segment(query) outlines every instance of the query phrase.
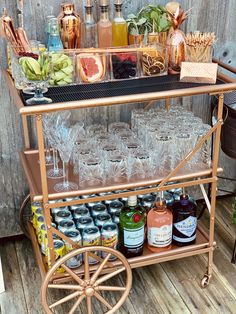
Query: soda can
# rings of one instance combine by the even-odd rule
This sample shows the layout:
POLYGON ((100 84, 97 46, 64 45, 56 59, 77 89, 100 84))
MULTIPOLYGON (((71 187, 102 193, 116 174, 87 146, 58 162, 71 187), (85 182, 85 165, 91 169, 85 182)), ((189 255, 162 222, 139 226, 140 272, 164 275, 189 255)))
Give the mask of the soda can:
POLYGON ((45 222, 44 217, 43 216, 39 216, 37 219, 36 230, 36 234, 39 235, 40 233, 41 227, 45 222))
POLYGON ((67 219, 72 219, 72 216, 70 211, 66 210, 60 210, 62 211, 58 211, 55 215, 55 221, 58 225, 60 222, 61 221, 67 219))
POLYGON ((74 219, 78 219, 82 217, 90 216, 90 214, 89 209, 85 206, 81 207, 80 207, 75 210, 73 215, 74 219))
POLYGON ((95 219, 95 224, 101 231, 102 226, 107 223, 110 222, 112 222, 111 215, 107 213, 103 213, 98 215, 97 215, 95 219))
MULTIPOLYGON (((59 236, 57 234, 53 233, 53 239, 59 239, 59 236)), ((57 229, 57 225, 55 223, 51 223, 51 226, 55 228, 56 229, 57 229)))
POLYGON ((119 212, 119 214, 123 206, 123 203, 121 201, 117 200, 114 200, 116 201, 112 201, 109 205, 109 207, 108 211, 111 215, 116 213, 119 212))
POLYGON ((148 214, 149 211, 153 206, 155 202, 156 197, 154 195, 150 194, 146 194, 146 196, 145 194, 141 200, 141 204, 144 208, 145 206, 145 208, 148 214))
POLYGON ((97 204, 92 207, 91 214, 93 218, 94 218, 98 217, 96 216, 103 213, 107 213, 107 208, 104 204, 100 203, 101 204, 97 204))
POLYGON ((87 203, 87 207, 88 207, 91 212, 94 206, 104 205, 103 202, 99 201, 95 202, 91 202, 87 203))
POLYGON ((74 221, 70 219, 66 219, 61 221, 60 221, 58 225, 58 230, 64 234, 67 231, 71 231, 76 229, 76 227, 74 221))
POLYGON ((67 206, 64 207, 59 207, 53 208, 52 207, 51 212, 54 220, 56 215, 56 214, 61 211, 64 210, 66 210, 67 212, 68 208, 67 206))
POLYGON ((42 226, 41 224, 40 235, 41 239, 40 243, 41 247, 41 251, 45 256, 46 254, 46 253, 48 245, 48 241, 46 227, 44 223, 42 226))
MULTIPOLYGON (((93 198, 97 197, 97 194, 93 194, 89 195, 85 195, 81 196, 81 199, 83 199, 87 200, 89 198, 93 198)), ((99 202, 92 201, 88 202, 90 203, 86 202, 87 203, 87 207, 90 209, 93 208, 91 207, 97 203, 99 202)))
POLYGON ((112 217, 112 221, 118 225, 119 225, 120 221, 120 213, 116 212, 118 213, 113 214, 112 217))
POLYGON ((62 200, 65 202, 69 202, 73 201, 78 200, 81 198, 79 197, 68 197, 62 200))
POLYGON ((86 205, 82 204, 78 205, 73 205, 69 206, 69 210, 70 210, 73 216, 74 216, 75 209, 76 211, 77 209, 86 207, 87 209, 86 205))
POLYGON ((40 202, 35 202, 31 203, 31 210, 33 215, 34 215, 37 209, 40 208, 42 209, 42 203, 40 202))
MULTIPOLYGON (((70 239, 81 247, 82 245, 82 238, 80 233, 78 230, 74 230, 72 231, 66 231, 65 234, 66 237, 70 238, 70 239)), ((80 254, 73 257, 66 261, 66 265, 70 268, 76 268, 82 265, 82 254, 80 254)), ((65 241, 66 253, 68 253, 75 249, 73 247, 70 243, 69 243, 65 241)))
MULTIPOLYGON (((96 246, 100 245, 101 239, 100 232, 98 228, 99 227, 93 226, 95 227, 88 227, 83 230, 82 238, 83 242, 83 246, 96 246)), ((92 257, 89 257, 89 264, 96 264, 100 262, 92 257)), ((98 252, 94 251, 93 253, 97 255, 99 254, 98 252)))
POLYGON ((83 231, 86 227, 93 227, 94 225, 93 219, 91 217, 87 216, 85 217, 81 217, 78 219, 76 219, 76 228, 80 230, 82 233, 83 231))
MULTIPOLYGON (((66 252, 65 245, 63 241, 59 240, 55 240, 53 241, 54 247, 55 259, 57 260, 62 257, 65 256, 66 252)), ((52 265, 49 252, 51 248, 47 247, 46 252, 46 260, 48 264, 48 267, 51 268, 52 266, 52 265)), ((59 273, 63 273, 64 271, 64 270, 61 266, 58 270, 59 273)))
MULTIPOLYGON (((123 193, 132 192, 129 190, 120 190, 116 191, 117 195, 119 192, 119 194, 123 193)), ((127 203, 128 197, 128 196, 124 197, 120 197, 119 200, 125 203, 126 201, 127 203)))
POLYGON ((50 204, 61 203, 65 201, 62 199, 57 199, 53 200, 49 200, 48 203, 50 204))
MULTIPOLYGON (((102 227, 101 232, 101 245, 105 247, 109 247, 115 249, 117 249, 118 243, 118 228, 116 224, 114 223, 107 223, 102 227)), ((113 254, 109 259, 109 261, 115 260, 116 258, 113 254)), ((104 258, 106 257, 108 253, 104 252, 102 252, 102 257, 104 258)))
POLYGON ((36 230, 37 230, 37 225, 38 217, 43 217, 43 209, 41 208, 37 208, 34 214, 33 221, 33 225, 36 230))

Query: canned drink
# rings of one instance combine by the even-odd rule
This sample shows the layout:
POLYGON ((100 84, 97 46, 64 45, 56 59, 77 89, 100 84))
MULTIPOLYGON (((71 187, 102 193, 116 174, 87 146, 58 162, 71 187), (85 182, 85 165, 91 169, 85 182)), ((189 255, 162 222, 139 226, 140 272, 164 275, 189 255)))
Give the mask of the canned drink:
POLYGON ((94 206, 99 206, 100 205, 104 206, 104 204, 100 201, 96 201, 98 202, 91 202, 87 203, 87 206, 92 213, 92 210, 94 206))
MULTIPOLYGON (((119 201, 119 199, 117 198, 110 200, 105 200, 104 203, 108 208, 111 202, 112 203, 114 201, 119 201)), ((115 197, 115 194, 114 195, 115 197)))
POLYGON ((76 219, 76 228, 80 230, 81 232, 87 227, 93 227, 94 225, 93 219, 91 217, 85 216, 87 217, 81 217, 78 219, 76 219))
POLYGON ((33 221, 33 225, 36 230, 37 230, 37 222, 38 218, 43 216, 43 209, 41 208, 37 208, 34 214, 33 221))
POLYGON ((117 201, 112 201, 109 206, 109 209, 108 210, 111 215, 116 213, 119 212, 119 214, 123 206, 123 203, 121 201, 115 200, 117 201))
POLYGON ((33 216, 34 215, 37 209, 40 208, 42 209, 42 203, 40 202, 35 202, 31 203, 31 208, 33 216))
POLYGON ((153 206, 155 202, 156 197, 154 195, 150 194, 145 194, 147 195, 144 195, 141 201, 141 205, 146 208, 147 212, 148 214, 148 212, 153 206))
POLYGON ((76 229, 76 227, 74 221, 70 219, 66 219, 61 221, 60 221, 58 225, 58 230, 64 234, 67 231, 71 231, 76 229))
MULTIPOLYGON (((102 246, 107 247, 114 248, 112 249, 117 249, 118 243, 118 228, 116 224, 114 223, 107 223, 102 227, 101 234, 101 242, 102 246)), ((109 259, 109 261, 115 260, 116 258, 113 254, 109 259)), ((108 254, 109 253, 103 252, 102 253, 102 257, 105 258, 108 254)))
MULTIPOLYGON (((59 236, 57 234, 53 233, 53 239, 59 239, 59 236)), ((55 228, 56 229, 57 229, 57 225, 55 223, 51 223, 51 226, 55 228)))
POLYGON ((36 234, 39 235, 40 233, 41 227, 45 222, 44 217, 43 216, 39 216, 37 219, 36 230, 36 234))
POLYGON ((102 196, 113 195, 115 196, 116 195, 112 192, 101 192, 103 193, 99 193, 98 195, 104 197, 102 196))
MULTIPOLYGON (((53 241, 54 247, 55 259, 57 260, 65 255, 66 253, 65 245, 63 241, 59 240, 55 240, 53 241)), ((46 254, 46 260, 48 264, 49 268, 51 268, 52 264, 50 258, 49 250, 51 249, 48 247, 47 247, 46 254)), ((64 271, 64 269, 60 267, 58 270, 58 272, 63 273, 64 271)))
POLYGON ((60 210, 62 211, 58 211, 55 215, 55 221, 58 225, 60 222, 61 221, 67 219, 72 219, 72 215, 70 211, 66 210, 60 210))
POLYGON ((65 201, 62 199, 57 199, 53 200, 49 200, 48 203, 50 204, 61 203, 65 201))
MULTIPOLYGON (((81 247, 82 245, 82 238, 80 233, 78 230, 74 230, 72 231, 66 231, 65 234, 66 237, 70 238, 70 239, 81 247)), ((80 254, 73 257, 66 261, 66 265, 70 268, 76 268, 82 265, 82 254, 80 254)), ((70 243, 69 243, 65 241, 66 253, 68 253, 75 249, 73 247, 70 243)))
POLYGON ((74 216, 75 209, 76 211, 77 209, 86 207, 87 209, 86 205, 82 204, 78 205, 73 205, 69 206, 69 210, 70 210, 73 216, 74 216))
POLYGON ((47 232, 45 224, 41 225, 40 233, 41 239, 40 243, 41 247, 41 252, 45 255, 46 255, 46 251, 48 246, 48 243, 47 232))
POLYGON ((90 216, 90 214, 89 209, 85 206, 81 207, 80 207, 75 210, 73 216, 76 219, 78 219, 82 217, 90 216))
POLYGON ((96 218, 99 214, 106 213, 107 213, 107 208, 104 204, 100 203, 101 204, 97 204, 92 207, 91 214, 93 218, 96 218))
MULTIPOLYGON (((93 226, 95 227, 88 227, 83 230, 83 237, 82 235, 83 242, 83 246, 96 246, 100 245, 101 239, 100 232, 98 228, 99 227, 93 226)), ((89 264, 98 264, 96 263, 100 262, 92 257, 89 257, 89 264)), ((94 254, 98 255, 99 253, 95 251, 94 254)))
POLYGON ((63 207, 52 208, 51 211, 53 218, 55 219, 56 214, 59 212, 63 210, 66 210, 67 212, 68 208, 67 206, 63 207))
POLYGON ((119 225, 120 221, 120 213, 116 212, 118 213, 113 214, 112 217, 112 221, 118 225, 119 225))
MULTIPOLYGON (((124 197, 120 197, 119 200, 125 203, 126 202, 128 201, 128 196, 124 197)), ((123 193, 132 192, 129 190, 120 190, 116 191, 116 193, 123 193)))
POLYGON ((109 222, 112 222, 111 217, 111 215, 107 213, 103 213, 98 215, 97 215, 95 219, 95 225, 100 229, 103 227, 101 226, 105 226, 103 225, 109 222))
POLYGON ((79 197, 68 197, 62 200, 65 202, 70 202, 75 200, 79 200, 81 198, 79 197))
MULTIPOLYGON (((141 193, 137 196, 140 201, 142 200, 142 198, 147 194, 143 194, 141 193)), ((135 191, 143 190, 145 188, 143 187, 138 187, 140 188, 135 188, 135 191)))

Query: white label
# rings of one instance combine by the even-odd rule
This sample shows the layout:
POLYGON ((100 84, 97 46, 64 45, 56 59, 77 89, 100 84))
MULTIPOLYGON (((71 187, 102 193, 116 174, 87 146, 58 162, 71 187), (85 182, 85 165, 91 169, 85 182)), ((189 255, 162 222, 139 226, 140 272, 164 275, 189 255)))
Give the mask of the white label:
POLYGON ((177 241, 181 243, 186 243, 191 242, 196 239, 196 233, 195 235, 189 238, 180 238, 174 235, 173 236, 173 240, 177 241))
POLYGON ((150 246, 159 247, 165 247, 170 245, 172 241, 172 225, 165 225, 159 228, 156 227, 148 228, 148 243, 150 246))
POLYGON ((188 218, 184 220, 174 224, 174 226, 179 232, 188 237, 191 237, 195 233, 197 225, 197 218, 192 216, 189 216, 188 218))
POLYGON ((135 248, 141 246, 144 242, 144 226, 140 227, 142 228, 136 229, 130 229, 124 228, 124 246, 128 248, 135 248))

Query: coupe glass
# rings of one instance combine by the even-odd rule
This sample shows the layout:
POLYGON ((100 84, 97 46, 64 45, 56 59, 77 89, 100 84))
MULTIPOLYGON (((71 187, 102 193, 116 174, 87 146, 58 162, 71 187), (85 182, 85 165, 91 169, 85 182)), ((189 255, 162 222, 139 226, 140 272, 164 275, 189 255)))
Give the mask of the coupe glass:
POLYGON ((82 123, 78 123, 74 125, 70 127, 69 127, 65 125, 57 125, 55 136, 56 143, 56 147, 58 150, 61 158, 63 162, 63 166, 64 174, 65 174, 64 179, 62 183, 58 183, 54 186, 54 190, 57 192, 61 192, 74 190, 78 189, 78 185, 76 183, 72 182, 69 181, 69 161, 75 144, 78 137, 79 132, 83 129, 83 125, 82 123))
POLYGON ((45 104, 53 102, 51 99, 43 96, 43 91, 46 86, 51 75, 52 71, 51 55, 46 52, 42 52, 44 53, 40 53, 38 59, 31 57, 19 57, 18 60, 19 64, 21 67, 21 71, 26 79, 30 86, 34 88, 34 97, 27 100, 26 102, 28 105, 41 104, 45 104))

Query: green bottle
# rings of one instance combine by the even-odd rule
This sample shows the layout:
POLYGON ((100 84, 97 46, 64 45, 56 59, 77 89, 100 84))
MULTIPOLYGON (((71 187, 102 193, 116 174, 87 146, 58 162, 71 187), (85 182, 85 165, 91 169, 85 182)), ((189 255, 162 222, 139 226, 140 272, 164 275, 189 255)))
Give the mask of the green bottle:
POLYGON ((127 203, 122 209, 120 215, 120 251, 128 258, 134 257, 142 255, 143 251, 144 241, 145 235, 146 213, 145 208, 137 204, 137 196, 129 196, 127 203))

